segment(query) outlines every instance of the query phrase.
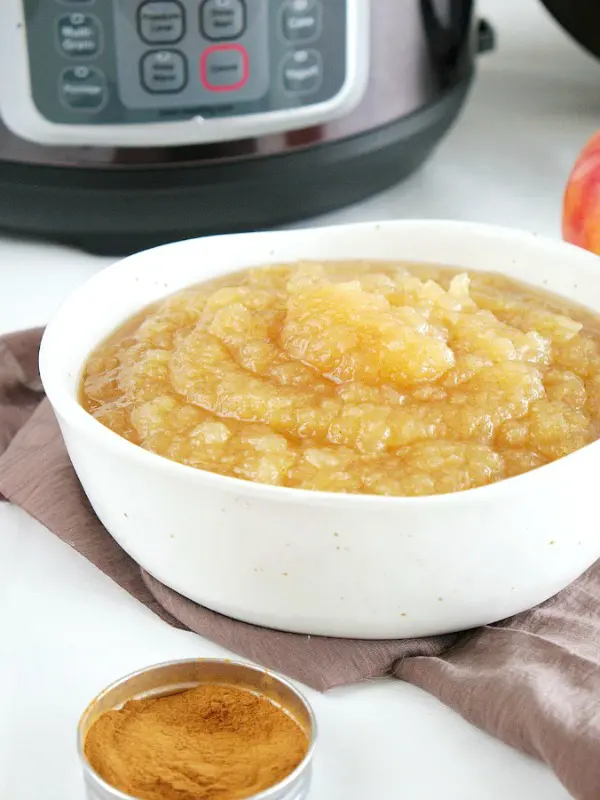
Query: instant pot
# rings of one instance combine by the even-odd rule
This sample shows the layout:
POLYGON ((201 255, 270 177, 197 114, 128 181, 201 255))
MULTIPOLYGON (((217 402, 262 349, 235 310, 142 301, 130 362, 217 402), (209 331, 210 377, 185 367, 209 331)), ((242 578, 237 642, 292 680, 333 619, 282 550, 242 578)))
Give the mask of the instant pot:
POLYGON ((172 240, 211 233, 262 228, 318 214, 359 200, 395 183, 417 169, 448 130, 466 99, 477 52, 492 46, 490 27, 475 18, 473 0, 0 0, 0 229, 55 239, 101 253, 120 254, 172 240))

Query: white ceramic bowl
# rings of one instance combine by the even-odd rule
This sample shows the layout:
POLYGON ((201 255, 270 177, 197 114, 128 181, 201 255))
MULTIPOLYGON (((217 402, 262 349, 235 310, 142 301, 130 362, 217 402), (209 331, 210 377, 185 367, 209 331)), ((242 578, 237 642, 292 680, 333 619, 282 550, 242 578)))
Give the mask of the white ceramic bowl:
POLYGON ((40 359, 43 384, 57 415, 72 462, 95 511, 115 539, 148 572, 183 595, 214 610, 251 623, 302 633, 378 639, 429 635, 469 628, 502 619, 547 599, 575 579, 600 556, 599 497, 600 441, 529 474, 462 493, 422 498, 394 498, 310 492, 255 484, 204 472, 163 459, 124 440, 88 415, 77 402, 78 383, 86 356, 116 326, 145 305, 187 285, 248 266, 301 259, 375 258, 425 261, 504 273, 600 310, 600 259, 572 246, 505 229, 456 222, 402 221, 282 232, 255 233, 185 241, 134 255, 96 275, 67 300, 45 332, 40 359))

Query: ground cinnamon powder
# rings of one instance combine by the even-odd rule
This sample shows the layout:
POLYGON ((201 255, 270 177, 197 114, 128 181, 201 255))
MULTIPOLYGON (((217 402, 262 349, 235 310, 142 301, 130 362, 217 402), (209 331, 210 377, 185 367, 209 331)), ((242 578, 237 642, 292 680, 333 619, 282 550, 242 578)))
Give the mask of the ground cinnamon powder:
POLYGON ((129 795, 142 800, 237 800, 249 797, 274 785, 294 770, 305 756, 309 745, 307 735, 292 718, 268 699, 241 688, 221 685, 202 685, 196 688, 165 697, 129 701, 122 709, 107 712, 93 724, 85 740, 85 754, 92 767, 109 784, 129 795))

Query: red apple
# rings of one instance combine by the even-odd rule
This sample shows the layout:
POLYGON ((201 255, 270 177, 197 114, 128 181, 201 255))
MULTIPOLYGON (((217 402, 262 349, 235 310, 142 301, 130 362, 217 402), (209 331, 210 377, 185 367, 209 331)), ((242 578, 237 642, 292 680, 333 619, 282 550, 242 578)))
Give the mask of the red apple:
POLYGON ((593 136, 580 153, 567 183, 563 206, 563 237, 569 242, 600 255, 600 131, 593 136))

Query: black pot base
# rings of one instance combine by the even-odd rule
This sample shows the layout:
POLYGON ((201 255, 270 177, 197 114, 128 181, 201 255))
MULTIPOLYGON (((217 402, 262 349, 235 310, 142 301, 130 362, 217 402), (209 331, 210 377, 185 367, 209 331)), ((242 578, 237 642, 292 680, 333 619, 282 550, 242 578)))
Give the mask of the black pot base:
POLYGON ((271 228, 323 214, 358 202, 404 180, 424 163, 453 123, 463 105, 471 82, 469 78, 446 94, 442 100, 397 121, 353 137, 277 156, 259 157, 237 162, 140 170, 109 170, 34 166, 0 161, 0 227, 6 231, 71 245, 97 255, 120 256, 177 240, 207 235, 271 228))

